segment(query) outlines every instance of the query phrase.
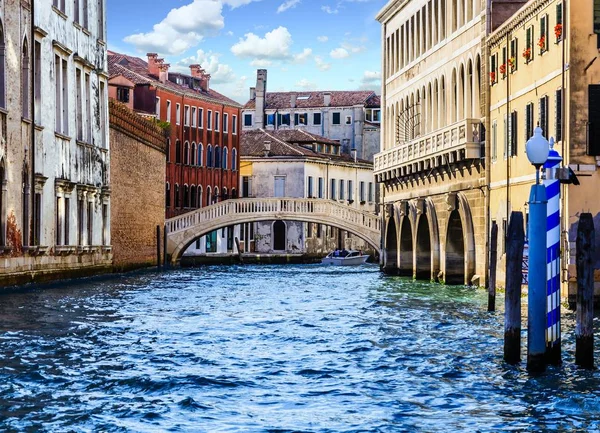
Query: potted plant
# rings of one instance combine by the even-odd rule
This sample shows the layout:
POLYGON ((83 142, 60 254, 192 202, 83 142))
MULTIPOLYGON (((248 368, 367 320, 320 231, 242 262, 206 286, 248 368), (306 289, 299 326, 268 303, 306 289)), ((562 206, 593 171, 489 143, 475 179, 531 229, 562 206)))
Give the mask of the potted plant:
POLYGON ((499 67, 499 72, 502 74, 503 78, 506 74, 506 64, 501 64, 499 67))
POLYGON ((562 41, 562 35, 563 27, 561 23, 557 23, 554 28, 554 32, 556 37, 556 40, 558 43, 561 39, 562 41))
POLYGON ((491 73, 490 71, 490 78, 491 84, 495 84, 496 82, 496 74, 493 70, 491 73))
POLYGON ((531 56, 532 52, 530 47, 528 47, 524 49, 523 54, 522 54, 527 64, 531 59, 531 56))
POLYGON ((515 72, 514 71, 516 67, 516 61, 515 57, 510 57, 508 60, 508 64, 510 68, 511 72, 515 72))
POLYGON ((542 52, 545 51, 546 47, 546 41, 544 36, 541 36, 538 41, 538 45, 540 49, 542 52))

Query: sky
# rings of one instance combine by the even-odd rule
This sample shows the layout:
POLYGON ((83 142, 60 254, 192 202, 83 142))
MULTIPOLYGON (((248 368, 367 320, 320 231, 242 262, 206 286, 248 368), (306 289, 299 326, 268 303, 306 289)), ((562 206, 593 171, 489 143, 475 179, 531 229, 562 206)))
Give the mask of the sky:
POLYGON ((211 88, 241 103, 245 103, 249 96, 249 88, 256 84, 256 69, 263 68, 268 70, 267 91, 338 90, 372 90, 379 94, 381 85, 381 54, 380 45, 381 25, 374 18, 388 0, 107 0, 108 46, 110 50, 146 59, 146 52, 158 52, 171 66, 170 71, 190 73, 189 64, 200 64, 211 76, 211 88))

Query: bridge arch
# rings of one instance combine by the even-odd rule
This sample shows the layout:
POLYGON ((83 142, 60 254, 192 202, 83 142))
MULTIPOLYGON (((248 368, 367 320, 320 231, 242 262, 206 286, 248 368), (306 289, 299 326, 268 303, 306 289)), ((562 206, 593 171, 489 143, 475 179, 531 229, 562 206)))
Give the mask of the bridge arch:
POLYGON ((467 198, 461 193, 457 193, 454 205, 454 209, 449 212, 446 234, 445 251, 445 266, 444 279, 447 284, 470 284, 472 277, 474 276, 476 267, 474 229, 470 207, 467 198))
POLYGON ((328 225, 349 232, 365 241, 378 252, 381 239, 381 222, 380 217, 374 214, 349 207, 345 204, 330 200, 318 199, 271 198, 265 199, 252 199, 245 198, 224 201, 166 220, 167 233, 167 252, 171 257, 171 262, 175 264, 179 261, 183 253, 196 239, 213 231, 224 227, 246 223, 269 221, 295 221, 328 225))
POLYGON ((417 279, 436 280, 440 269, 440 254, 439 229, 437 215, 435 206, 430 198, 423 199, 422 212, 418 215, 415 226, 417 226, 415 240, 415 274, 417 279))
POLYGON ((396 227, 396 218, 392 216, 387 219, 385 235, 384 254, 384 273, 395 275, 398 271, 398 231, 396 227))
POLYGON ((404 215, 401 220, 399 237, 400 241, 399 267, 398 270, 399 275, 413 277, 413 231, 410 219, 408 215, 404 215))

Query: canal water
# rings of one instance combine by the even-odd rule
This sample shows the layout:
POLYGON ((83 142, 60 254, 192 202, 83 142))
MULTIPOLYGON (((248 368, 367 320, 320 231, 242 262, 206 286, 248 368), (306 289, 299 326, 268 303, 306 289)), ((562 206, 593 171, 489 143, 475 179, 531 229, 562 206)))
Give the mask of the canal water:
POLYGON ((530 377, 523 366, 509 367, 502 362, 502 312, 486 313, 487 295, 481 290, 421 283, 381 275, 375 266, 349 269, 308 265, 278 266, 207 267, 119 277, 0 296, 0 431, 5 432, 384 432, 478 432, 523 431, 600 432, 600 379, 597 372, 580 371, 573 364, 573 315, 565 317, 564 365, 537 377, 530 377))

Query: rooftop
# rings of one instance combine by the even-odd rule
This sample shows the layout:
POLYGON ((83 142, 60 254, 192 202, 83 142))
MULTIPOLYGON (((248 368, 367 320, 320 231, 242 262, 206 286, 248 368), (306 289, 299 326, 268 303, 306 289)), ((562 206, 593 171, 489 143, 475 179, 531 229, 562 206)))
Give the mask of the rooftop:
MULTIPOLYGON (((295 92, 266 92, 266 98, 265 109, 284 109, 291 108, 292 97, 296 95, 296 108, 317 108, 326 106, 324 101, 326 93, 330 95, 329 107, 347 107, 361 105, 371 108, 375 108, 380 106, 380 99, 374 91, 317 91, 295 92)), ((250 100, 244 105, 243 109, 255 109, 255 98, 250 100)))

